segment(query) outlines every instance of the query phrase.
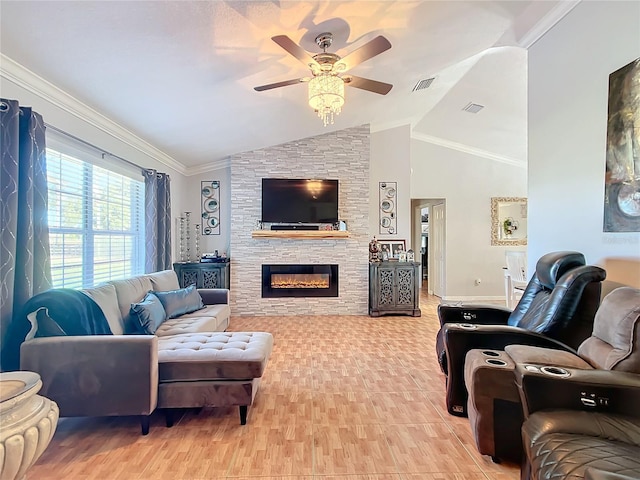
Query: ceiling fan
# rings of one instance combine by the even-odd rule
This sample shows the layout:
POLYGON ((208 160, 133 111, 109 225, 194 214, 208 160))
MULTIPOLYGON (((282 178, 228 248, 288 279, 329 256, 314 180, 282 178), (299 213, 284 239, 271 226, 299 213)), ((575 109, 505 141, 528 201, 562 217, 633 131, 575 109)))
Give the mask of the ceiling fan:
POLYGON ((392 88, 391 84, 352 75, 342 75, 347 71, 361 63, 391 48, 390 42, 384 36, 378 36, 344 57, 326 51, 333 42, 333 35, 328 32, 319 34, 314 41, 323 51, 312 56, 301 47, 285 35, 273 36, 272 40, 289 53, 309 67, 311 71, 311 77, 305 77, 254 87, 257 92, 305 82, 309 83, 309 103, 323 121, 325 126, 329 123, 333 123, 333 116, 339 114, 344 103, 344 86, 346 85, 379 94, 386 95, 392 88))

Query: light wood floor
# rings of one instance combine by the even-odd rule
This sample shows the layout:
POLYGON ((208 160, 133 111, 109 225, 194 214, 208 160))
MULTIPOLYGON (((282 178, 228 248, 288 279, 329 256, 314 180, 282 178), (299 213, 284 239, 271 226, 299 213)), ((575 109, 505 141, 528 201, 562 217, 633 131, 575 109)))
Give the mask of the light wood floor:
POLYGON ((187 412, 173 428, 165 428, 163 414, 153 414, 150 435, 141 437, 137 417, 61 419, 52 443, 27 475, 27 479, 207 479, 218 478, 288 480, 441 480, 519 479, 519 468, 515 465, 497 465, 477 453, 467 419, 449 416, 444 405, 444 379, 435 361, 434 342, 438 324, 435 311, 439 299, 423 295, 421 300, 422 318, 399 316, 373 318, 362 316, 258 317, 232 318, 230 331, 269 331, 275 335, 275 347, 254 406, 250 407, 247 426, 240 426, 237 409, 204 409, 198 414, 187 412))

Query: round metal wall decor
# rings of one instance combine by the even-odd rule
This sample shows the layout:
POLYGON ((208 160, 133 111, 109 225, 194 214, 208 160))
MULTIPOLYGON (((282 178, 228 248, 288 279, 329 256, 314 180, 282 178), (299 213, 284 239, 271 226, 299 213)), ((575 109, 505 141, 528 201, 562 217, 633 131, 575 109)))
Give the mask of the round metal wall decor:
POLYGON ((220 235, 220 224, 219 220, 220 202, 220 181, 214 181, 201 181, 201 231, 203 235, 220 235))
POLYGON ((384 234, 395 234, 397 230, 396 199, 397 193, 397 182, 379 182, 379 233, 384 234))
POLYGON ((208 212, 213 212, 217 210, 218 208, 218 201, 215 199, 210 199, 205 202, 205 210, 208 212))

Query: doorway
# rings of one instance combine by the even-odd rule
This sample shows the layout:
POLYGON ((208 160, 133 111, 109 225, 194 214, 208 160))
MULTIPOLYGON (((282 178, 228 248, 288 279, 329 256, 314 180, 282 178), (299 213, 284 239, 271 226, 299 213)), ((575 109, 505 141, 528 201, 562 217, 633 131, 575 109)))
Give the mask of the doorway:
POLYGON ((446 277, 445 260, 445 250, 446 244, 445 240, 446 224, 445 220, 446 204, 445 199, 413 199, 412 204, 412 244, 420 246, 420 259, 422 266, 421 285, 426 284, 427 293, 442 298, 445 294, 446 277))

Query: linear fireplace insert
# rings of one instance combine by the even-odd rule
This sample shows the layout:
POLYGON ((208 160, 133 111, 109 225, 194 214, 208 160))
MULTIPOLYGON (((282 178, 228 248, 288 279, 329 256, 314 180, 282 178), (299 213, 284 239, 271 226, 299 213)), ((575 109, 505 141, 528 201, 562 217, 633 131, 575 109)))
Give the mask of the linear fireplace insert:
POLYGON ((338 264, 263 264, 262 269, 262 298, 291 297, 338 297, 338 264))

